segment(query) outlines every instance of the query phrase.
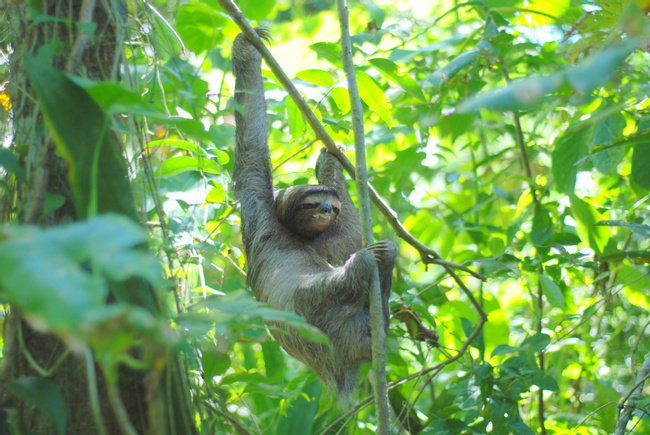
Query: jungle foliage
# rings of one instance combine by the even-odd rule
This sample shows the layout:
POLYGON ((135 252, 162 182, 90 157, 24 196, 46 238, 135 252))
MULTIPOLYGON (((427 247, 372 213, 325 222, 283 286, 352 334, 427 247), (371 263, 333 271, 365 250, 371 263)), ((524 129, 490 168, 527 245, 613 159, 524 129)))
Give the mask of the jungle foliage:
MULTIPOLYGON (((372 209, 375 240, 390 239, 399 244, 391 307, 387 370, 393 426, 404 434, 604 434, 627 428, 628 433, 648 433, 650 397, 643 385, 650 366, 650 343, 646 335, 650 319, 650 49, 648 1, 435 1, 349 1, 356 74, 363 103, 370 182, 398 218, 372 209), (476 300, 477 307, 429 252, 399 238, 398 220, 415 239, 447 260, 476 300), (465 343, 480 320, 479 306, 488 318, 475 340, 465 343)), ((156 360, 132 361, 130 354, 144 335, 180 353, 189 373, 194 412, 202 433, 372 433, 376 426, 366 366, 352 408, 340 409, 310 370, 288 356, 269 335, 263 321, 283 319, 317 341, 323 338, 296 315, 279 312, 253 300, 245 284, 245 260, 241 247, 238 210, 229 187, 234 145, 233 79, 230 70, 230 46, 239 29, 213 0, 129 2, 121 82, 100 82, 62 74, 48 66, 58 47, 49 45, 30 60, 30 79, 44 115, 46 129, 71 168, 70 185, 80 216, 89 220, 49 229, 13 224, 22 211, 14 189, 27 178, 19 163, 26 150, 12 142, 10 95, 2 93, 4 146, 0 147, 0 198, 5 226, 0 229, 0 301, 17 306, 31 322, 60 337, 74 349, 89 346, 108 372, 124 362, 150 371, 156 360), (165 303, 168 316, 152 315, 136 291, 114 295, 120 303, 105 305, 110 283, 134 277, 147 281, 165 303), (137 214, 150 233, 117 216, 104 211, 137 214), (112 132, 121 138, 129 169, 121 167, 112 132), (128 179, 136 201, 118 194, 128 179), (147 240, 158 258, 137 248, 147 240)), ((338 18, 332 0, 257 0, 237 2, 253 25, 266 25, 274 39, 270 49, 336 142, 351 145, 350 102, 340 59, 338 18)), ((264 70, 274 174, 278 187, 314 182, 314 163, 321 145, 275 76, 264 70)), ((66 428, 56 409, 57 391, 47 382, 30 379, 11 385, 10 393, 35 400, 35 406, 66 428)), ((60 197, 47 197, 44 215, 62 206, 60 197)), ((33 10, 31 20, 48 20, 40 11, 33 10)), ((0 75, 8 80, 9 64, 1 64, 0 75)), ((2 50, 10 50, 10 37, 5 33, 2 50)))

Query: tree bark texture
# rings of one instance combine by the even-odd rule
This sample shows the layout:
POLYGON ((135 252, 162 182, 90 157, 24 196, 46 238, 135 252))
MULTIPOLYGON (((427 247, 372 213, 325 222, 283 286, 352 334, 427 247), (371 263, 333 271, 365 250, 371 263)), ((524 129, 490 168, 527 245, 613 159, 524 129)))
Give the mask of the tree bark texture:
MULTIPOLYGON (((122 5, 118 1, 68 0, 41 0, 39 4, 41 15, 47 15, 50 19, 35 23, 33 12, 28 16, 27 2, 15 1, 5 3, 12 32, 11 75, 11 94, 14 130, 13 145, 27 173, 27 183, 17 185, 18 223, 51 226, 71 222, 77 218, 67 177, 67 165, 56 153, 28 79, 25 67, 26 56, 36 56, 49 61, 55 68, 97 80, 114 80, 118 78, 122 50, 123 24, 119 9, 122 5), (46 193, 63 196, 65 204, 47 217, 42 216, 46 193), (93 36, 79 35, 86 26, 77 26, 78 22, 87 23, 91 20, 97 24, 93 36)), ((12 409, 13 419, 19 423, 25 433, 55 434, 54 424, 29 402, 8 394, 2 384, 29 376, 42 376, 45 369, 47 379, 56 385, 63 396, 67 410, 66 434, 122 434, 124 429, 109 400, 108 386, 99 366, 94 364, 95 378, 104 430, 98 428, 92 412, 87 361, 85 356, 66 351, 65 345, 52 335, 36 332, 22 320, 19 312, 11 307, 4 329, 5 348, 0 387, 0 408, 12 409)), ((172 368, 157 376, 124 367, 120 367, 117 387, 131 424, 137 433, 195 433, 186 403, 179 404, 161 397, 183 400, 188 398, 175 360, 168 363, 172 368), (182 418, 160 416, 161 412, 173 413, 175 408, 185 414, 182 418), (189 425, 186 430, 171 429, 170 421, 189 425), (163 378, 181 388, 171 392, 168 385, 159 385, 163 378)))

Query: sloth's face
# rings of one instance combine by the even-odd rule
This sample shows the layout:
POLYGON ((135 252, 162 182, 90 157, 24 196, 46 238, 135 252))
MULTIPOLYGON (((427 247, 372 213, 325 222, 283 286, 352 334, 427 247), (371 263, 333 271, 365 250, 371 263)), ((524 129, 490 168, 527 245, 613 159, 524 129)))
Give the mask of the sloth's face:
POLYGON ((334 224, 341 210, 341 204, 336 190, 328 186, 312 185, 298 185, 276 192, 276 210, 279 221, 286 227, 303 238, 312 239, 325 231, 334 224))
POLYGON ((341 210, 341 205, 338 198, 328 193, 318 193, 306 196, 300 204, 296 208, 296 217, 295 222, 299 224, 295 231, 304 237, 312 238, 323 232, 334 223, 341 210))

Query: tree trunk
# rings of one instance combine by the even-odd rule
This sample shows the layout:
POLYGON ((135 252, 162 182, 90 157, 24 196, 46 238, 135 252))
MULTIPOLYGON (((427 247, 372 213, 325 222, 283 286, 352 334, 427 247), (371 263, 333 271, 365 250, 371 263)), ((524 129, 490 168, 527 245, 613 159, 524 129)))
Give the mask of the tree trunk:
MULTIPOLYGON (((28 15, 27 2, 6 2, 12 32, 11 77, 11 96, 15 134, 13 144, 16 154, 20 155, 27 175, 27 182, 18 186, 17 203, 19 223, 50 226, 75 221, 77 217, 68 181, 67 165, 56 153, 28 79, 24 60, 29 56, 36 56, 51 63, 57 69, 99 80, 117 80, 122 50, 122 18, 119 11, 104 8, 118 6, 118 2, 97 2, 86 0, 42 0, 40 13, 51 18, 34 24, 34 15, 28 15), (58 195, 64 198, 64 205, 46 217, 42 217, 46 195, 58 195), (93 37, 84 41, 79 29, 90 27, 76 25, 91 20, 97 25, 93 37)), ((126 426, 114 412, 115 404, 109 401, 108 386, 97 364, 91 364, 96 374, 91 386, 85 356, 66 352, 66 346, 54 336, 34 331, 23 321, 16 309, 11 309, 4 327, 5 343, 2 380, 8 382, 30 376, 44 376, 58 388, 65 401, 67 412, 66 434, 121 434, 126 426), (98 428, 92 410, 89 388, 95 385, 99 399, 104 430, 98 428)), ((165 433, 194 434, 196 430, 192 423, 187 393, 176 357, 167 360, 167 370, 158 375, 121 367, 117 387, 131 424, 137 433, 165 433)), ((54 424, 29 402, 9 394, 0 383, 0 405, 15 410, 12 424, 19 432, 50 434, 57 433, 54 424)), ((147 292, 152 290, 144 285, 135 291, 147 292)), ((0 430, 3 426, 3 416, 0 409, 0 430)), ((164 356, 164 350, 157 351, 164 356)))

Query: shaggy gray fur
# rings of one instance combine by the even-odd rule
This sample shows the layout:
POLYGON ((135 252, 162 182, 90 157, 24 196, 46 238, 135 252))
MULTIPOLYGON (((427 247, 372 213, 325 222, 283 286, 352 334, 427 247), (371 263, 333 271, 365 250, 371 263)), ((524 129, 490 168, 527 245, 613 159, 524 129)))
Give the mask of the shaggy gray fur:
MULTIPOLYGON (((305 239, 282 225, 277 217, 267 140, 268 125, 261 72, 261 55, 241 33, 236 37, 233 47, 233 71, 236 77, 235 99, 245 113, 236 112, 236 145, 233 178, 241 209, 242 237, 248 264, 248 283, 257 299, 269 303, 277 309, 296 312, 327 335, 335 349, 332 355, 327 346, 312 342, 300 336, 293 328, 278 323, 272 324, 274 337, 289 354, 306 364, 330 387, 334 386, 344 402, 354 391, 360 365, 371 360, 371 344, 368 294, 374 279, 373 268, 379 267, 385 324, 388 328, 391 280, 397 249, 391 241, 382 241, 362 249, 359 217, 349 195, 341 167, 337 159, 325 150, 319 155, 316 172, 319 183, 336 189, 342 208, 333 225, 313 239, 305 239)), ((310 185, 292 190, 298 195, 303 195, 310 185)), ((265 29, 256 29, 260 36, 269 39, 265 29)), ((278 207, 286 206, 283 199, 278 207)))

